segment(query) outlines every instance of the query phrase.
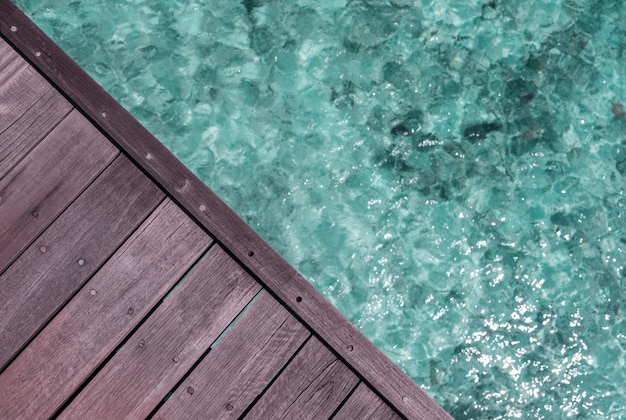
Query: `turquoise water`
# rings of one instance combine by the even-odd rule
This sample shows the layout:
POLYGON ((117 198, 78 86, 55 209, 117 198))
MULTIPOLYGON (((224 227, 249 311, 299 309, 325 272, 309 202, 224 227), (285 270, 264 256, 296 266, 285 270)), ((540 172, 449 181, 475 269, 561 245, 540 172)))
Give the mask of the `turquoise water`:
POLYGON ((480 1, 473 0, 287 1, 258 0, 197 2, 169 0, 129 1, 77 0, 62 8, 51 0, 18 0, 18 4, 83 67, 281 253, 378 346, 456 418, 626 418, 626 269, 626 105, 626 7, 622 0, 480 1))

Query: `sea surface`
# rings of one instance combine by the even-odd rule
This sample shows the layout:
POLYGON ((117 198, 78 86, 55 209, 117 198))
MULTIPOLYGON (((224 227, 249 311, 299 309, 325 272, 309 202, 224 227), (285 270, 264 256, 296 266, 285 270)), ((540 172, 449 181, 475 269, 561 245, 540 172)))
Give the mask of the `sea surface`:
POLYGON ((306 0, 113 0, 16 0, 16 4, 306 277, 362 331, 455 418, 626 418, 626 3, 622 0, 390 0, 386 1, 306 0))

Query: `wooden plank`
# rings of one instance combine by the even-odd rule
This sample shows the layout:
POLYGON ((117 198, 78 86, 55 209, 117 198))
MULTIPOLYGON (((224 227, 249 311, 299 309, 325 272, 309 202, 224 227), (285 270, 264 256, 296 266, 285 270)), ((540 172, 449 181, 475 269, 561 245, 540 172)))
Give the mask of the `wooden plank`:
POLYGON ((69 113, 72 107, 37 71, 26 63, 4 40, 0 39, 0 180, 4 177, 26 154, 69 113))
POLYGON ((3 39, 0 39, 0 76, 1 78, 3 73, 2 69, 6 68, 11 62, 16 60, 18 55, 3 39))
POLYGON ((76 390, 81 384, 121 342, 207 248, 211 242, 207 235, 174 204, 167 199, 154 212, 95 275, 47 326, 19 355, 0 376, 0 412, 3 418, 46 418, 53 414, 76 390))
POLYGON ((36 70, 27 64, 26 61, 10 48, 4 41, 0 40, 0 132, 4 131, 12 124, 49 89, 52 87, 38 74, 36 70))
POLYGON ((220 248, 216 246, 195 266, 193 270, 176 289, 115 355, 60 416, 62 419, 83 418, 146 418, 182 378, 259 291, 261 287, 220 248))
POLYGON ((0 78, 4 72, 3 69, 7 68, 12 62, 16 62, 19 58, 19 54, 8 44, 6 42, 4 39, 0 39, 0 78))
POLYGON ((74 111, 65 119, 23 160, 4 178, 0 182, 0 273, 87 187, 87 185, 118 155, 118 150, 77 111, 74 111))
POLYGON ((54 89, 50 89, 10 126, 0 133, 0 180, 8 173, 64 118, 65 118, 72 109, 71 105, 54 89))
POLYGON ((401 418, 366 385, 361 382, 355 391, 345 403, 333 419, 334 420, 351 420, 355 419, 364 420, 382 420, 399 419, 401 418))
POLYGON ((119 157, 0 277, 1 292, 0 297, 0 332, 0 372, 6 364, 76 292, 154 209, 164 197, 162 192, 124 156, 119 157))
POLYGON ((263 292, 226 335, 184 381, 155 415, 154 419, 201 418, 215 419, 230 418, 238 418, 274 377, 311 333, 294 318, 267 292, 263 292))
POLYGON ((249 419, 314 419, 329 418, 349 393, 359 382, 358 378, 321 343, 316 338, 312 337, 244 418, 249 419))
POLYGON ((442 409, 346 319, 305 279, 269 246, 224 203, 198 179, 143 127, 8 0, 0 0, 0 32, 15 45, 78 106, 143 168, 228 250, 269 290, 311 330, 315 330, 324 343, 328 345, 361 376, 364 381, 405 417, 413 419, 451 419, 442 409))

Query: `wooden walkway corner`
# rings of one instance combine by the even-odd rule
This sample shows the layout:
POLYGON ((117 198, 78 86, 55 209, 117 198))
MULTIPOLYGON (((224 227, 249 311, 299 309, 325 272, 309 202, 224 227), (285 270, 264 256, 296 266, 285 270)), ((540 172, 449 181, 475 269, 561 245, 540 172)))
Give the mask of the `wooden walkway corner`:
POLYGON ((0 418, 142 418, 175 419, 193 418, 310 419, 446 419, 451 418, 350 323, 300 275, 8 0, 0 0, 0 315, 0 418))

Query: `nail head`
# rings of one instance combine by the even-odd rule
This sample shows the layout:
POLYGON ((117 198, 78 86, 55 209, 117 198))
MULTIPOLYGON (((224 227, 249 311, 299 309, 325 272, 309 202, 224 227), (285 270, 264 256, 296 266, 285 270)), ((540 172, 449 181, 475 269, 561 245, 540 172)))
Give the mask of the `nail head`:
POLYGON ((45 246, 41 246, 40 248, 40 252, 43 253, 45 253, 47 251, 47 247, 45 246))
POLYGON ((85 260, 81 258, 79 259, 78 259, 77 263, 80 267, 81 266, 85 264, 85 260))
POLYGON ((91 289, 90 292, 91 295, 93 296, 97 294, 97 291, 95 289, 91 289))
POLYGON ((15 26, 11 26, 10 28, 11 32, 15 32, 17 31, 17 27, 15 26))

